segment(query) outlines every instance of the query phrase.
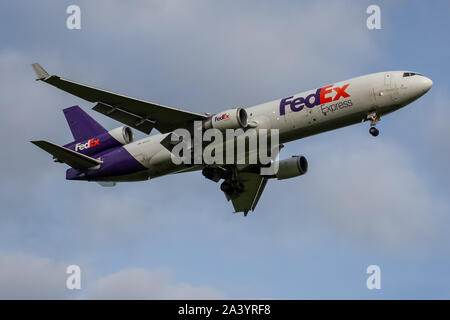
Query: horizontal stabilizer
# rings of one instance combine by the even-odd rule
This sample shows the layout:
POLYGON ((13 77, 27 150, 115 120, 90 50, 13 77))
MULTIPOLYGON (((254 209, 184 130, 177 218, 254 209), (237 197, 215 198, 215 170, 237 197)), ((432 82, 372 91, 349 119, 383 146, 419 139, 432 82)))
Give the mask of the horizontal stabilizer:
POLYGON ((34 144, 40 148, 51 154, 58 160, 67 164, 75 169, 81 170, 90 168, 94 167, 103 163, 103 161, 95 159, 71 150, 60 146, 45 140, 31 141, 34 144))

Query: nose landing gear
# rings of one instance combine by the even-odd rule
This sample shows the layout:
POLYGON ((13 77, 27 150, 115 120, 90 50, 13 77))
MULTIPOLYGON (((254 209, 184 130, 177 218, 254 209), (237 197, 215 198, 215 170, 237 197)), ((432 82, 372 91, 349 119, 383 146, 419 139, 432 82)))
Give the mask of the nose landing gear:
POLYGON ((375 112, 371 112, 367 117, 368 120, 371 120, 371 126, 369 130, 369 133, 373 136, 375 137, 379 135, 379 131, 375 126, 378 121, 380 121, 380 116, 375 112))

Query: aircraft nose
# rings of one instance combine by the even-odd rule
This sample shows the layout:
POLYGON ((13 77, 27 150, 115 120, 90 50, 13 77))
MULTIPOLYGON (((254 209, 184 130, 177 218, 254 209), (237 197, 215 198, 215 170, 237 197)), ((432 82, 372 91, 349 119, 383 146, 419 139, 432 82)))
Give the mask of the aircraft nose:
POLYGON ((424 93, 428 91, 429 91, 433 84, 433 81, 427 77, 423 76, 421 80, 422 89, 424 93))

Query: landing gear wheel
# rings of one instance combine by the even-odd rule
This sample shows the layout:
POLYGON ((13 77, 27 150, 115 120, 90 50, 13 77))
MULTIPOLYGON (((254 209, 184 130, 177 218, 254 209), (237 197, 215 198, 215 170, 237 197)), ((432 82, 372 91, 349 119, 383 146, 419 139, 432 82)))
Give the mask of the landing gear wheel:
POLYGON ((379 135, 379 130, 377 128, 373 127, 372 126, 369 130, 369 133, 373 136, 375 137, 379 135))
POLYGON ((223 192, 227 194, 231 194, 233 189, 233 188, 230 182, 228 181, 224 181, 221 185, 220 187, 223 192))
POLYGON ((244 191, 244 186, 242 182, 235 180, 225 180, 221 185, 220 187, 222 191, 226 193, 227 195, 232 196, 232 195, 242 193, 240 192, 244 191))
POLYGON ((231 185, 234 190, 235 193, 241 193, 243 191, 244 187, 242 183, 243 182, 237 181, 232 181, 231 185))
POLYGON ((202 174, 208 179, 213 180, 214 174, 214 169, 210 167, 205 167, 204 169, 203 167, 202 174))

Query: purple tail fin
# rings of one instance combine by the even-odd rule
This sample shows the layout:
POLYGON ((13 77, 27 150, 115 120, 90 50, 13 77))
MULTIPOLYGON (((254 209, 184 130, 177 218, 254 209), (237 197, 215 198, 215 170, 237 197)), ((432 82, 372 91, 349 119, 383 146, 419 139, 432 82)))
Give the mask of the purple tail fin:
POLYGON ((63 110, 65 116, 75 141, 83 141, 89 139, 93 137, 107 132, 108 131, 104 128, 84 111, 78 106, 73 106, 63 110))

